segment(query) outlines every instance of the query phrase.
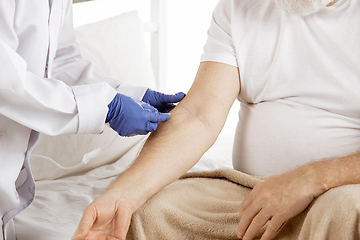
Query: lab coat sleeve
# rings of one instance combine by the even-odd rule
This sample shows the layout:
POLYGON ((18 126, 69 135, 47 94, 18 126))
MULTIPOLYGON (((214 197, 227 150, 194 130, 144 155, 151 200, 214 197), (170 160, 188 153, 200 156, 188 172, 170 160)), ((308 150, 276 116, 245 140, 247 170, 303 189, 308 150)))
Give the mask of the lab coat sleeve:
POLYGON ((0 21, 1 25, 0 32, 0 114, 31 129, 50 135, 55 135, 79 132, 80 127, 90 133, 100 133, 104 125, 104 122, 107 111, 107 105, 110 101, 111 95, 115 97, 116 91, 107 84, 102 82, 92 85, 85 89, 72 88, 61 81, 54 79, 49 79, 40 77, 28 71, 26 62, 16 51, 19 41, 15 32, 13 25, 15 14, 15 1, 5 0, 0 2, 0 21), (98 109, 97 122, 103 121, 101 125, 84 124, 82 128, 74 91, 79 97, 95 90, 108 93, 96 97, 96 98, 97 106, 101 105, 101 110, 98 109))
POLYGON ((0 38, 0 114, 31 129, 50 135, 56 135, 66 133, 76 133, 78 130, 79 120, 76 103, 72 89, 64 83, 58 80, 41 78, 32 73, 27 71, 27 64, 18 54, 0 38))

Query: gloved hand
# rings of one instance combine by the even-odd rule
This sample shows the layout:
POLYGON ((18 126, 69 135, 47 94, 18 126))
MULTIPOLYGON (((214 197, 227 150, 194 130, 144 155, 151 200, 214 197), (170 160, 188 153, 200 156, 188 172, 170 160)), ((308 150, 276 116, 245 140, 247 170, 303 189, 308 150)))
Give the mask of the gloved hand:
POLYGON ((119 135, 124 136, 145 135, 156 130, 158 122, 168 121, 169 117, 167 114, 160 113, 153 107, 146 103, 119 93, 118 93, 111 102, 108 106, 109 109, 106 120, 106 123, 109 123, 111 128, 115 130, 119 135))
POLYGON ((173 103, 175 103, 179 102, 185 97, 185 93, 181 92, 178 93, 173 95, 169 95, 165 94, 149 89, 148 89, 144 95, 142 101, 148 103, 152 106, 156 108, 160 112, 166 113, 171 111, 175 106, 173 103))

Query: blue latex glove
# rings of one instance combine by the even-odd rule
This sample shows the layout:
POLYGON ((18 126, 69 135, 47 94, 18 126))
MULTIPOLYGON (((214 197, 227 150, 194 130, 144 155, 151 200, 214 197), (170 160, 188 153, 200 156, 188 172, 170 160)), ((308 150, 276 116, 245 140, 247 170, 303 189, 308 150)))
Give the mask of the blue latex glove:
POLYGON ((111 128, 115 130, 119 135, 124 136, 145 135, 156 130, 159 121, 160 122, 167 121, 170 117, 166 114, 160 113, 153 107, 146 103, 119 93, 118 93, 111 102, 108 106, 109 109, 106 120, 106 123, 109 123, 111 128))
POLYGON ((144 95, 142 101, 143 101, 150 104, 150 105, 154 107, 160 112, 166 113, 171 111, 175 106, 174 103, 180 102, 185 96, 185 93, 181 92, 178 93, 173 95, 169 95, 165 94, 149 89, 148 89, 144 95))

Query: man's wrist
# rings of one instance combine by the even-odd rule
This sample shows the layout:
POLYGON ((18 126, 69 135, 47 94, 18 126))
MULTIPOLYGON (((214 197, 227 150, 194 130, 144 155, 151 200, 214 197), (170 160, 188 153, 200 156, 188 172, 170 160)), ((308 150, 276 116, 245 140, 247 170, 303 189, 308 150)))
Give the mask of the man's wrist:
POLYGON ((147 183, 143 178, 142 174, 138 174, 131 167, 117 178, 106 190, 105 194, 109 194, 116 195, 120 198, 125 198, 132 203, 135 209, 139 208, 151 197, 150 188, 146 183, 147 183))
POLYGON ((307 179, 310 186, 311 191, 314 198, 319 196, 329 190, 329 186, 327 180, 327 174, 323 172, 323 169, 322 162, 314 162, 316 163, 309 164, 302 167, 298 170, 301 170, 302 172, 303 177, 307 179))
POLYGON ((360 152, 355 154, 339 158, 335 158, 331 160, 321 161, 311 164, 315 168, 319 178, 322 183, 329 189, 351 184, 360 184, 360 152))
POLYGON ((352 170, 348 170, 345 175, 343 169, 348 169, 349 166, 345 166, 350 163, 351 160, 347 160, 348 156, 343 158, 337 158, 330 160, 320 161, 307 165, 308 169, 313 172, 313 177, 314 181, 318 187, 318 189, 323 188, 319 195, 333 188, 339 187, 343 185, 351 184, 355 184, 356 182, 351 180, 352 170))
POLYGON ((139 201, 139 197, 137 195, 134 191, 129 191, 125 189, 120 188, 120 187, 115 186, 113 187, 109 187, 102 196, 106 196, 110 197, 116 201, 118 200, 122 200, 126 199, 127 202, 130 203, 134 212, 139 208, 142 206, 143 202, 141 201, 139 201))

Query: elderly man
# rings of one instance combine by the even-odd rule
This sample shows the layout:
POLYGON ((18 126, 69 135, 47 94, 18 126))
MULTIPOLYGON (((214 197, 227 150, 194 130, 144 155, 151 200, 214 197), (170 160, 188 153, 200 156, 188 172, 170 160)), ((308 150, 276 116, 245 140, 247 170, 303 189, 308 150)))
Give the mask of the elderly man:
POLYGON ((164 124, 150 137, 134 164, 111 185, 104 194, 95 200, 85 211, 74 239, 125 239, 132 214, 149 198, 190 169, 213 143, 221 130, 232 103, 237 97, 241 103, 238 125, 234 144, 233 163, 235 169, 249 174, 261 176, 279 174, 274 177, 257 185, 241 203, 238 237, 249 240, 268 222, 267 228, 261 239, 267 240, 272 238, 284 222, 304 211, 314 199, 330 189, 345 185, 360 183, 360 111, 359 102, 360 76, 359 14, 360 2, 352 0, 317 1, 301 0, 221 0, 215 10, 209 31, 209 36, 195 81, 187 96, 173 111, 170 120, 164 124))

